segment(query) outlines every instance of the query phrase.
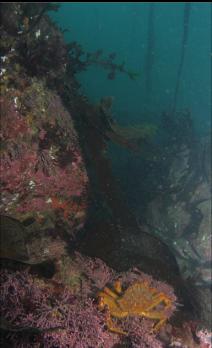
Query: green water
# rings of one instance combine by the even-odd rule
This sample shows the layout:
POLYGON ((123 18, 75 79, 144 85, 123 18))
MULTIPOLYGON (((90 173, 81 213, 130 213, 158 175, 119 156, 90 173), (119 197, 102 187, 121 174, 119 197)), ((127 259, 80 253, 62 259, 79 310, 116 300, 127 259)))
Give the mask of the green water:
MULTIPOLYGON (((74 3, 62 3, 58 13, 51 13, 52 18, 61 28, 70 30, 64 34, 67 42, 77 41, 88 51, 94 51, 100 48, 107 54, 115 51, 117 55, 116 62, 125 61, 128 68, 141 74, 135 82, 131 80, 125 75, 119 73, 113 81, 107 79, 107 73, 102 69, 94 66, 82 73, 78 74, 78 78, 82 85, 83 92, 93 101, 97 101, 103 96, 114 96, 113 112, 115 119, 124 124, 132 124, 146 120, 152 120, 156 122, 163 111, 168 111, 172 109, 178 69, 181 52, 183 29, 184 3, 154 3, 153 32, 153 62, 151 70, 151 90, 146 91, 146 62, 148 42, 148 17, 150 7, 149 3, 74 3)), ((185 48, 185 56, 176 106, 176 110, 189 109, 198 129, 204 133, 209 131, 211 110, 211 3, 191 3, 187 44, 185 48)))

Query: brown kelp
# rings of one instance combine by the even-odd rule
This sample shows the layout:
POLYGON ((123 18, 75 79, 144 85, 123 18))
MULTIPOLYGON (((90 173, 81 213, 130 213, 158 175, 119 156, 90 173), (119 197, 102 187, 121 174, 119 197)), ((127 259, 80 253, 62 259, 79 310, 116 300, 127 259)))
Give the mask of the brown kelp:
POLYGON ((111 80, 115 79, 117 73, 122 73, 127 75, 131 80, 135 80, 139 75, 138 73, 131 70, 125 67, 125 62, 117 63, 115 61, 116 55, 115 51, 109 54, 104 56, 103 54, 103 50, 99 49, 93 52, 86 52, 81 45, 74 41, 67 45, 68 50, 71 61, 70 70, 71 74, 79 73, 79 72, 87 70, 88 66, 94 65, 99 67, 107 71, 107 78, 111 80))
POLYGON ((187 47, 189 28, 189 24, 191 8, 191 3, 187 2, 189 3, 185 3, 184 11, 183 28, 183 32, 181 48, 181 53, 179 67, 178 65, 177 79, 174 96, 173 109, 173 113, 175 113, 176 106, 179 90, 182 73, 184 62, 186 47, 187 47))
POLYGON ((153 2, 149 4, 148 23, 147 43, 146 62, 145 70, 146 74, 145 80, 146 94, 148 100, 152 87, 152 71, 154 60, 154 56, 155 36, 154 24, 155 14, 155 3, 153 2))

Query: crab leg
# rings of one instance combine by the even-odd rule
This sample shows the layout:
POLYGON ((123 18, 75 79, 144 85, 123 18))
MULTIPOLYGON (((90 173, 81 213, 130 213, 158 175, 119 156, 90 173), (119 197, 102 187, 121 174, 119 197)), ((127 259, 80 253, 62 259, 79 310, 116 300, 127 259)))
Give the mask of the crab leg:
POLYGON ((107 287, 105 287, 103 291, 104 292, 100 292, 100 297, 101 295, 101 293, 106 294, 115 299, 117 299, 119 296, 114 292, 107 287))
POLYGON ((146 308, 146 311, 148 311, 155 307, 159 304, 164 301, 165 305, 167 306, 167 308, 171 307, 171 302, 167 297, 167 296, 161 293, 155 296, 153 301, 152 301, 151 305, 146 308))
POLYGON ((112 332, 114 332, 118 334, 126 335, 128 334, 124 331, 114 326, 114 325, 109 312, 108 312, 106 320, 107 325, 108 329, 112 332))
POLYGON ((164 323, 166 322, 167 318, 165 314, 158 311, 156 311, 150 312, 151 309, 155 307, 162 302, 164 302, 166 306, 166 308, 170 308, 171 306, 171 302, 167 297, 167 296, 162 293, 161 293, 156 296, 155 297, 153 303, 148 307, 146 309, 142 314, 146 317, 154 319, 159 319, 159 322, 155 325, 154 330, 155 331, 159 330, 164 323))
POLYGON ((154 331, 158 331, 161 327, 166 321, 167 319, 165 315, 161 313, 156 311, 152 312, 146 312, 146 311, 142 313, 146 318, 155 319, 159 319, 159 322, 155 325, 153 329, 154 331))
POLYGON ((122 289, 121 282, 120 280, 116 280, 114 284, 114 288, 117 293, 120 294, 122 293, 122 289))

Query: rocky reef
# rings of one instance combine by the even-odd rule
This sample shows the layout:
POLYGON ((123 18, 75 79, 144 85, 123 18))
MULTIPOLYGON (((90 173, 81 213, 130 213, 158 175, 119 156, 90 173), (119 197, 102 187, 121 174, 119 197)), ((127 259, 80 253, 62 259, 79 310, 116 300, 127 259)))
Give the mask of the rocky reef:
POLYGON ((156 283, 152 278, 138 271, 132 270, 124 274, 118 274, 108 267, 100 259, 90 259, 77 253, 74 260, 69 260, 69 265, 66 280, 69 278, 72 282, 64 286, 62 278, 58 279, 57 272, 51 280, 41 279, 27 271, 15 271, 1 270, 1 313, 4 319, 4 326, 3 330, 4 335, 8 330, 7 337, 8 341, 15 347, 23 345, 26 347, 37 347, 40 341, 46 347, 113 347, 118 343, 130 341, 133 347, 162 347, 162 344, 151 331, 153 320, 131 317, 119 321, 119 325, 127 331, 128 337, 110 332, 106 327, 106 314, 98 310, 97 302, 95 297, 97 289, 104 288, 105 285, 113 281, 118 277, 122 280, 124 287, 136 280, 143 284, 144 280, 149 281, 152 286, 156 286, 160 291, 164 291, 173 301, 173 308, 170 312, 170 316, 175 307, 174 303, 175 297, 172 290, 169 286, 159 282, 156 283))
POLYGON ((187 141, 183 141, 179 142, 175 150, 175 155, 170 158, 170 162, 167 166, 167 177, 166 182, 168 186, 167 195, 162 192, 157 193, 152 201, 148 204, 146 216, 146 230, 151 229, 167 243, 176 256, 181 274, 187 282, 190 294, 193 299, 195 309, 197 316, 203 320, 205 324, 210 326, 211 310, 211 222, 211 169, 210 165, 211 157, 211 149, 208 137, 194 137, 195 132, 193 132, 193 137, 187 135, 187 141))
MULTIPOLYGON (((76 72, 92 64, 97 64, 107 70, 109 79, 114 79, 117 73, 124 73, 133 80, 137 76, 122 64, 114 63, 115 53, 101 59, 102 51, 87 55, 77 43, 66 44, 60 29, 51 21, 48 12, 57 10, 57 4, 3 3, 1 7, 1 104, 1 160, 0 165, 1 187, 1 246, 0 251, 1 265, 0 276, 1 308, 0 343, 3 347, 88 348, 138 348, 192 347, 211 348, 209 332, 195 320, 190 320, 187 309, 182 309, 180 305, 185 302, 186 287, 174 255, 160 237, 140 229, 133 215, 124 200, 118 185, 112 174, 111 166, 106 154, 107 142, 112 141, 133 151, 139 151, 139 146, 155 133, 155 127, 150 125, 124 128, 113 121, 110 114, 111 99, 105 99, 94 105, 80 92, 76 72), (154 330, 158 323, 162 323, 160 330, 154 330), (113 326, 120 329, 122 333, 112 330, 113 326), (117 302, 121 308, 117 316, 117 302), (100 306, 105 300, 105 306, 100 306)), ((201 181, 197 184, 202 186, 195 187, 195 200, 189 201, 191 205, 198 200, 198 209, 205 209, 205 201, 199 193, 206 190, 201 181)), ((206 254, 205 243, 199 245, 198 253, 206 254)), ((205 225, 200 223, 202 231, 205 225)))
POLYGON ((59 246, 59 235, 65 234, 69 238, 73 237, 78 230, 85 223, 88 192, 88 178, 82 153, 80 148, 78 136, 74 126, 72 117, 65 107, 60 97, 52 85, 56 86, 64 77, 66 64, 68 60, 65 45, 61 34, 53 25, 45 14, 46 5, 29 6, 14 3, 2 5, 2 18, 3 24, 1 31, 2 62, 1 68, 1 175, 2 199, 0 209, 2 215, 12 218, 22 223, 27 234, 22 239, 22 244, 26 244, 31 251, 36 248, 41 260, 48 252, 49 244, 55 243, 55 237, 59 246), (39 241, 36 247, 33 241, 34 233, 39 241), (8 16, 12 20, 8 23, 8 16), (52 50, 58 53, 58 57, 52 50))

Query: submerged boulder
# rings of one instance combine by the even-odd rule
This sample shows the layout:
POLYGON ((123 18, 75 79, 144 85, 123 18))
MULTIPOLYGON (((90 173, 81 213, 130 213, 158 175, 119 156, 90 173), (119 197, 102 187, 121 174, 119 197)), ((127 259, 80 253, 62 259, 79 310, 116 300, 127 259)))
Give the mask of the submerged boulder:
POLYGON ((167 180, 170 184, 170 192, 165 195, 159 194, 149 203, 146 216, 147 230, 150 229, 165 240, 176 256, 183 277, 188 280, 188 284, 190 284, 190 291, 195 299, 195 306, 202 319, 208 323, 210 322, 211 312, 211 292, 210 288, 211 284, 211 192, 210 151, 210 143, 208 138, 205 138, 193 145, 193 148, 183 145, 174 158, 169 168, 167 180))
POLYGON ((84 223, 86 215, 86 203, 88 178, 71 116, 64 108, 60 98, 54 93, 46 88, 43 83, 33 79, 23 91, 10 91, 1 97, 2 122, 1 135, 2 146, 1 161, 2 203, 0 207, 1 213, 23 222, 27 220, 37 224, 38 230, 55 229, 57 224, 62 224, 62 229, 71 235, 84 223))
POLYGON ((61 33, 44 14, 48 8, 44 6, 31 6, 9 4, 5 6, 2 14, 3 24, 1 28, 2 50, 1 91, 0 105, 1 111, 1 161, 0 165, 1 185, 1 197, 0 214, 13 218, 24 224, 26 229, 34 223, 34 231, 52 230, 60 230, 71 236, 85 223, 86 215, 88 179, 77 133, 75 129, 72 117, 63 104, 62 100, 56 91, 57 84, 64 76, 67 60, 67 54, 61 33), (15 26, 11 28, 6 18, 8 11, 12 17, 16 12, 15 26), (50 79, 50 74, 55 71, 54 78, 50 79), (58 52, 52 59, 53 51, 58 52), (45 52, 40 48, 45 46, 45 52), (55 64, 55 56, 58 64, 55 64))

